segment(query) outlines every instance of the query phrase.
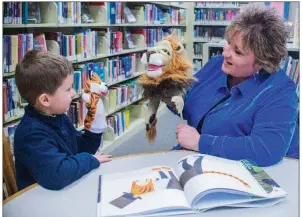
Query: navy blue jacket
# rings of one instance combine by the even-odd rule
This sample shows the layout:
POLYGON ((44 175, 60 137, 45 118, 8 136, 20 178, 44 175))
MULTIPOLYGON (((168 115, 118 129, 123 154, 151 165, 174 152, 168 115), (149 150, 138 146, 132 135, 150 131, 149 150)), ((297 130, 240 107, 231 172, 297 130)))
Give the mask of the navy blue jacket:
POLYGON ((99 147, 101 140, 101 134, 95 134, 87 131, 83 134, 80 132, 76 131, 66 115, 57 115, 54 117, 45 115, 28 105, 25 109, 25 114, 22 119, 16 130, 14 140, 14 148, 17 184, 19 190, 20 190, 36 182, 45 188, 55 190, 61 189, 75 181, 99 166, 100 164, 98 160, 92 156, 99 147))
POLYGON ((204 115, 218 102, 226 96, 231 95, 227 100, 220 104, 208 113, 205 118, 201 129, 201 134, 198 146, 200 153, 213 155, 234 160, 244 159, 248 159, 260 166, 268 166, 278 162, 288 153, 289 156, 296 156, 298 149, 298 128, 297 124, 298 106, 298 98, 296 92, 296 86, 290 78, 281 70, 271 75, 264 71, 260 71, 243 82, 229 89, 227 86, 227 75, 222 70, 223 56, 219 56, 210 60, 196 75, 199 81, 195 83, 186 96, 183 113, 183 117, 187 120, 189 125, 197 128, 199 122, 204 115))

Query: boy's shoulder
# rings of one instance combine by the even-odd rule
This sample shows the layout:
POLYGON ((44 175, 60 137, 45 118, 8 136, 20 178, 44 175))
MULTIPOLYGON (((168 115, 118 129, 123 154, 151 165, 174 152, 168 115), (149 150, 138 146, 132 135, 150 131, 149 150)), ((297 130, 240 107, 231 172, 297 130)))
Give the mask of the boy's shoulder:
POLYGON ((44 133, 49 135, 50 137, 54 130, 42 121, 37 118, 34 118, 30 116, 25 113, 17 127, 16 131, 15 132, 15 143, 18 143, 18 141, 23 141, 27 135, 32 135, 44 133))

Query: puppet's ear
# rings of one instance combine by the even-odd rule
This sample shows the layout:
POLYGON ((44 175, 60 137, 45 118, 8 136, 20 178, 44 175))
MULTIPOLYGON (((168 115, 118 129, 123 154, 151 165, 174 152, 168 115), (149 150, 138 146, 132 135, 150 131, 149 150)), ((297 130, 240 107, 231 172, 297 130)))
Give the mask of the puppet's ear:
POLYGON ((171 36, 174 40, 178 41, 178 33, 176 29, 174 29, 171 34, 171 36))
POLYGON ((184 50, 184 46, 180 43, 178 43, 178 45, 176 49, 177 54, 178 53, 182 53, 184 50))

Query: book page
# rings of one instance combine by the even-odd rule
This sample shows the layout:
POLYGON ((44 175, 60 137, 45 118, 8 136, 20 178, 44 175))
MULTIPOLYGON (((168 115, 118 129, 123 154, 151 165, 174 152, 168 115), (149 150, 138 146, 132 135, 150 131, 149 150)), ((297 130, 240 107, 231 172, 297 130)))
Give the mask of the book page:
POLYGON ((151 214, 157 212, 178 210, 182 213, 186 213, 191 212, 191 208, 177 179, 174 172, 170 167, 162 166, 156 166, 133 171, 117 174, 108 174, 102 175, 101 196, 101 216, 121 216, 139 214, 151 214))
POLYGON ((216 193, 214 197, 208 196, 206 197, 211 197, 211 206, 214 206, 215 200, 221 205, 224 204, 224 201, 229 199, 237 202, 243 200, 247 201, 250 197, 251 201, 255 196, 260 197, 268 197, 267 193, 241 164, 239 161, 234 161, 212 156, 199 154, 194 154, 183 157, 179 161, 176 170, 176 172, 179 178, 181 186, 183 187, 189 202, 192 206, 201 198, 210 193, 212 194, 216 192, 228 192, 223 194, 223 202, 220 196, 216 193))

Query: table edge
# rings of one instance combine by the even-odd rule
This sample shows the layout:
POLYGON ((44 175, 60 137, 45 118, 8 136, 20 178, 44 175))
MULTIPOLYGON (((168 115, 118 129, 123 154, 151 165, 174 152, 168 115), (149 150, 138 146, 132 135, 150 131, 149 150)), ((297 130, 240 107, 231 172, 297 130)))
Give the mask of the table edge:
MULTIPOLYGON (((176 152, 190 152, 190 150, 167 150, 165 151, 146 152, 140 153, 126 155, 118 157, 113 157, 113 160, 118 160, 133 157, 146 155, 157 154, 167 153, 176 152)), ((36 183, 25 188, 20 191, 17 192, 3 201, 3 205, 7 204, 9 202, 22 194, 27 191, 39 185, 36 183)), ((295 160, 299 161, 299 159, 288 157, 283 157, 290 160, 295 160)))
MULTIPOLYGON (((133 157, 146 155, 157 154, 163 153, 178 152, 185 152, 188 150, 167 150, 165 151, 146 152, 134 154, 131 154, 118 157, 113 157, 113 160, 119 160, 121 159, 133 157)), ((3 201, 3 205, 7 204, 9 202, 22 194, 27 191, 32 189, 33 188, 38 186, 38 184, 36 183, 33 184, 25 188, 20 191, 19 191, 7 198, 3 201)))

